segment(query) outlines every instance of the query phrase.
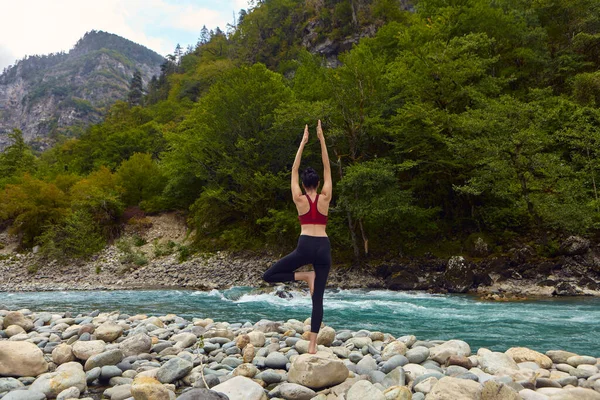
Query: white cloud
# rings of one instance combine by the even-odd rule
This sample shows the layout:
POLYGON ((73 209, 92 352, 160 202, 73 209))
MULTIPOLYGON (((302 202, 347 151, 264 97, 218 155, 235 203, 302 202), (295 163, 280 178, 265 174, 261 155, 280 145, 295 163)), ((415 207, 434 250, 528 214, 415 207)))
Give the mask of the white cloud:
POLYGON ((180 42, 183 46, 195 43, 203 24, 212 29, 218 26, 225 30, 227 23, 233 22, 233 12, 238 13, 240 9, 248 7, 248 0, 211 1, 201 0, 179 4, 172 0, 0 0, 0 7, 3 17, 0 23, 0 69, 27 55, 40 54, 70 50, 76 42, 84 33, 93 29, 114 33, 141 44, 164 55, 171 53, 176 44, 180 42))

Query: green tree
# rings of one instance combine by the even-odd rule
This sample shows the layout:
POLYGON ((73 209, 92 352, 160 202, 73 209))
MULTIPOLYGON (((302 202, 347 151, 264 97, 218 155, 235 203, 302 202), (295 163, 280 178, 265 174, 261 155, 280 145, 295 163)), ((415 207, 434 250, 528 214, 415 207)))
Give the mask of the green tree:
POLYGON ((123 188, 124 192, 122 196, 124 203, 129 206, 137 206, 152 200, 161 194, 164 187, 164 179, 161 174, 158 165, 152 159, 150 154, 138 153, 134 153, 130 158, 122 163, 116 172, 117 183, 123 188))
POLYGON ((36 159, 28 145, 25 142, 21 130, 17 129, 14 129, 8 136, 12 143, 0 154, 0 188, 13 177, 14 177, 24 172, 32 172, 35 168, 36 159))
POLYGON ((144 93, 142 79, 140 71, 136 69, 131 80, 130 85, 128 96, 128 101, 129 105, 134 106, 138 106, 142 104, 143 97, 144 93))

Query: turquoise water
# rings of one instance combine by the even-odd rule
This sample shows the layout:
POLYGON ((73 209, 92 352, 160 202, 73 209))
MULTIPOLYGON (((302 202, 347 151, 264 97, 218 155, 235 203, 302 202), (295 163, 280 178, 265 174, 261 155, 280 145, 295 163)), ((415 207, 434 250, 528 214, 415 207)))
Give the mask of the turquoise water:
MULTIPOLYGON (((500 352, 515 346, 525 346, 542 352, 552 349, 560 349, 600 357, 600 298, 545 299, 522 302, 483 302, 466 295, 435 295, 418 292, 397 292, 381 290, 327 290, 325 298, 325 323, 337 329, 364 329, 388 332, 396 336, 413 334, 419 339, 459 339, 467 341, 475 352, 479 347, 486 347, 500 352)), ((310 316, 311 302, 307 294, 294 291, 292 299, 283 299, 270 294, 251 294, 251 288, 238 287, 223 291, 214 290, 210 292, 166 290, 146 291, 88 291, 13 293, 0 293, 0 305, 13 309, 28 308, 35 311, 80 312, 119 310, 128 314, 145 313, 155 315, 174 313, 187 318, 212 318, 216 321, 243 322, 263 319, 284 320, 292 318, 303 320, 310 316)))

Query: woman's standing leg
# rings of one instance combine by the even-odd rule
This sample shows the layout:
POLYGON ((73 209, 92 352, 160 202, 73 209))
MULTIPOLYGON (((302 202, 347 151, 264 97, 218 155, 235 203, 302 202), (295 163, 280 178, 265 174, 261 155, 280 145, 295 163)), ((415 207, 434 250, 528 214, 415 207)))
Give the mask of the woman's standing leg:
POLYGON ((316 340, 323 318, 323 303, 324 293, 331 264, 331 257, 330 246, 328 238, 325 238, 320 245, 317 254, 315 262, 313 265, 315 273, 314 290, 312 297, 311 331, 309 349, 309 353, 313 353, 316 352, 316 340))

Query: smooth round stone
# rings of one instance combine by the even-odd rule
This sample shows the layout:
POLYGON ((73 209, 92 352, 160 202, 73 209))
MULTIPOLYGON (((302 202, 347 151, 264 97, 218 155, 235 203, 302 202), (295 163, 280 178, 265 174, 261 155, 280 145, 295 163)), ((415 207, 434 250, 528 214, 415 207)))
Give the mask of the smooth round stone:
POLYGON ((279 374, 272 370, 266 370, 256 375, 255 378, 263 381, 267 384, 278 383, 282 381, 283 379, 282 375, 279 374))
POLYGON ((568 373, 573 376, 580 378, 586 379, 592 376, 596 373, 597 373, 597 367, 595 372, 584 368, 580 368, 585 364, 583 364, 576 368, 571 368, 568 373))
POLYGON ((395 355, 388 360, 384 362, 380 369, 383 372, 387 374, 396 368, 400 366, 403 366, 409 363, 409 361, 405 356, 401 355, 395 355))
POLYGON ((429 378, 433 377, 439 380, 444 377, 444 373, 431 372, 433 373, 427 373, 420 376, 414 379, 413 387, 420 383, 421 382, 429 378))
POLYGON ((285 341, 286 346, 291 347, 292 347, 302 338, 296 337, 287 337, 285 341))
POLYGON ((243 362, 243 360, 238 358, 230 357, 225 357, 221 362, 221 364, 234 368, 242 364, 243 362))
POLYGON ((425 400, 425 394, 423 393, 417 392, 412 395, 412 400, 425 400))
POLYGON ((557 370, 562 372, 569 373, 572 368, 573 368, 571 365, 563 363, 559 363, 561 364, 556 364, 555 367, 557 370))
POLYGON ((594 365, 596 365, 598 361, 595 357, 587 356, 572 356, 567 359, 567 364, 572 365, 570 366, 576 367, 583 364, 594 365))
POLYGON ((433 342, 417 340, 411 347, 418 347, 422 346, 423 347, 430 348, 436 346, 436 344, 432 343, 433 342))
POLYGON ((133 379, 120 376, 116 376, 109 379, 109 381, 108 381, 110 386, 114 386, 127 384, 131 384, 133 383, 133 379))
POLYGON ((18 380, 14 378, 0 378, 0 393, 10 391, 24 386, 24 384, 18 380))
POLYGON ((86 372, 86 380, 88 385, 100 377, 101 373, 101 367, 96 367, 86 372))
POLYGON ((555 380, 561 385, 562 387, 569 385, 577 386, 578 384, 578 378, 574 376, 566 376, 568 377, 563 377, 555 380))
POLYGON ((409 363, 421 364, 423 362, 429 357, 430 352, 428 348, 423 346, 419 346, 409 349, 404 356, 405 356, 409 363))
POLYGON ((284 355, 278 352, 272 352, 266 357, 265 362, 265 366, 270 368, 277 369, 285 369, 286 366, 289 362, 288 358, 284 355))
POLYGON ((372 371, 376 370, 377 368, 377 364, 376 362, 371 355, 367 355, 362 359, 358 362, 356 367, 358 374, 363 375, 367 375, 372 371))
POLYGON ((349 354, 348 359, 351 361, 356 364, 364 357, 363 354, 355 351, 353 351, 349 354))
POLYGON ((473 373, 469 372, 465 372, 456 376, 456 378, 463 379, 471 380, 477 382, 479 382, 479 377, 473 373))
POLYGON ((236 346, 228 348, 225 352, 228 355, 241 354, 241 350, 236 346))
POLYGON ((72 398, 78 399, 81 393, 78 387, 71 387, 64 390, 57 395, 56 400, 61 400, 74 399, 72 398))
POLYGON ((374 370, 369 372, 369 380, 373 383, 380 383, 385 379, 386 375, 386 374, 380 371, 374 370))
POLYGON ((349 339, 353 337, 352 332, 348 331, 340 331, 342 332, 338 332, 336 336, 336 339, 343 341, 341 342, 345 342, 349 339))
POLYGON ((122 375, 122 371, 116 366, 112 366, 108 365, 106 366, 102 366, 101 368, 100 379, 106 381, 110 380, 111 378, 120 376, 122 375))
POLYGON ((547 400, 551 399, 548 396, 538 393, 533 390, 529 389, 524 389, 520 391, 519 390, 519 394, 523 400, 547 400))
POLYGON ((81 341, 90 341, 91 339, 91 334, 87 332, 81 334, 78 340, 81 341))

